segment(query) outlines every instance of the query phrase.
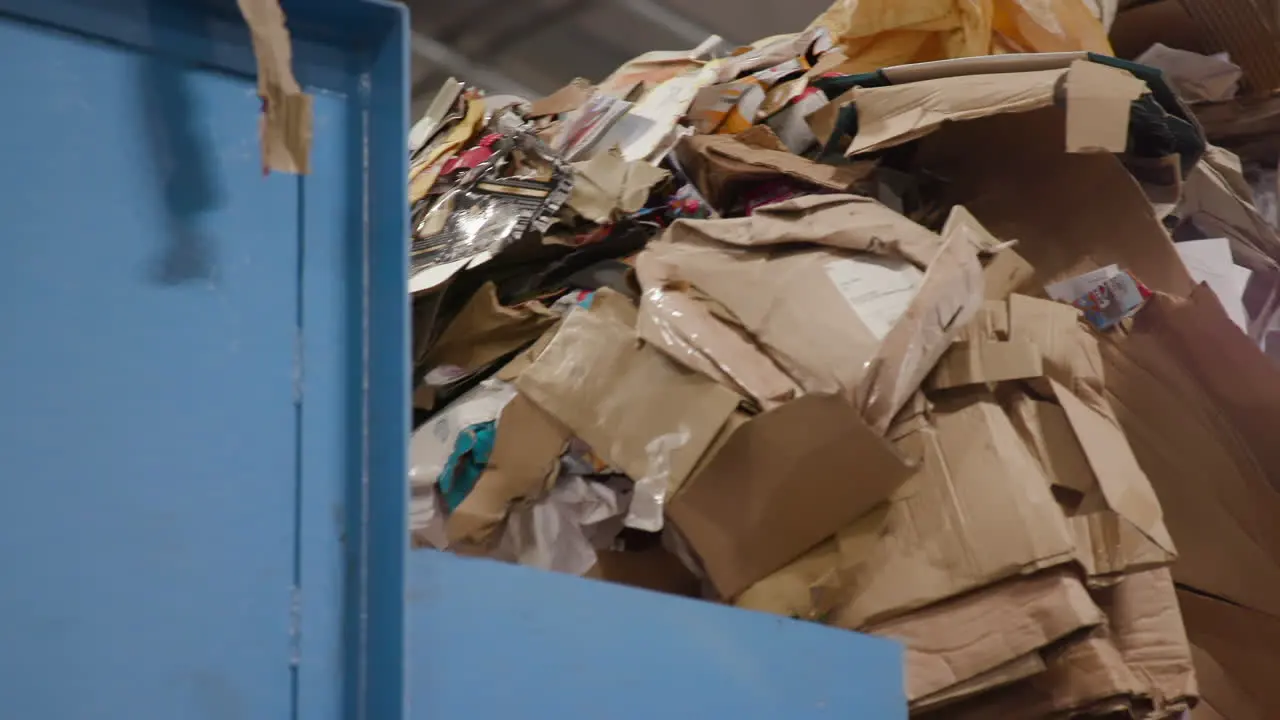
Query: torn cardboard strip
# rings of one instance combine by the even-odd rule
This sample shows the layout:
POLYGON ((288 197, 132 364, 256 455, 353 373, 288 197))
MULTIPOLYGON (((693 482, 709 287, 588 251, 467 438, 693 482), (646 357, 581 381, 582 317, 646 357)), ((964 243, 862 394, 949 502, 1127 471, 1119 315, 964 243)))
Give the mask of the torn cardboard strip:
POLYGON ((264 169, 295 174, 308 174, 310 169, 310 147, 312 140, 312 97, 302 91, 293 74, 291 42, 279 0, 237 0, 241 13, 249 27, 258 69, 258 92, 263 104, 260 126, 260 138, 264 169))

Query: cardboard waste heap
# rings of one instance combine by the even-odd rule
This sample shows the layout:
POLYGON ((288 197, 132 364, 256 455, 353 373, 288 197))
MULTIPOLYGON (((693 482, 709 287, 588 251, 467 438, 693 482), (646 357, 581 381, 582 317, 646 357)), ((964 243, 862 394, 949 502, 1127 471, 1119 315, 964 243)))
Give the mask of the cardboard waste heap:
POLYGON ((1021 16, 1030 3, 996 0, 989 18, 948 2, 921 27, 885 25, 868 4, 838 1, 806 31, 728 52, 713 39, 692 51, 647 53, 597 84, 579 79, 543 100, 486 95, 452 79, 410 137, 416 428, 411 444, 413 545, 519 563, 895 638, 906 646, 906 699, 913 716, 936 718, 1273 718, 1280 710, 1273 673, 1280 603, 1280 373, 1262 349, 1279 303, 1249 282, 1280 264, 1280 241, 1257 211, 1232 154, 1208 144, 1194 114, 1157 70, 1113 58, 1095 15, 1068 0, 1048 4, 1072 33, 1051 43, 1021 16), (1169 233, 1192 222, 1202 234, 1169 233))

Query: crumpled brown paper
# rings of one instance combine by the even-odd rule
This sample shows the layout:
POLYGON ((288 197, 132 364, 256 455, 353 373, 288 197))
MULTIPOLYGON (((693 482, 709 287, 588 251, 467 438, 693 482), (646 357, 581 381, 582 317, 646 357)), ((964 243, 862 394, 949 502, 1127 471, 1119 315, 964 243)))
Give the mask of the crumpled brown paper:
POLYGON ((263 104, 260 126, 260 139, 264 172, 272 170, 295 174, 308 174, 310 169, 310 149, 313 132, 312 116, 313 110, 312 97, 302 91, 291 70, 292 47, 284 16, 278 0, 236 0, 250 31, 258 69, 258 92, 263 104))

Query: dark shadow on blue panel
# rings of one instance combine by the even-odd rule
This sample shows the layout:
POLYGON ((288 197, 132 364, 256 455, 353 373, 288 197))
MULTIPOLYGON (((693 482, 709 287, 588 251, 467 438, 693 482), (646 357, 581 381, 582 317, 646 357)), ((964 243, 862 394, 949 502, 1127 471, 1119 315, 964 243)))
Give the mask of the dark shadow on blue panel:
POLYGON ((213 149, 205 118, 190 87, 189 67, 175 58, 181 55, 190 56, 191 44, 210 43, 198 23, 198 15, 184 11, 180 5, 164 0, 148 0, 149 23, 157 52, 142 61, 140 79, 147 130, 149 134, 157 193, 161 195, 168 226, 167 241, 158 251, 149 275, 160 283, 171 284, 214 280, 217 268, 216 248, 204 228, 204 217, 224 203, 215 163, 207 154, 213 149))

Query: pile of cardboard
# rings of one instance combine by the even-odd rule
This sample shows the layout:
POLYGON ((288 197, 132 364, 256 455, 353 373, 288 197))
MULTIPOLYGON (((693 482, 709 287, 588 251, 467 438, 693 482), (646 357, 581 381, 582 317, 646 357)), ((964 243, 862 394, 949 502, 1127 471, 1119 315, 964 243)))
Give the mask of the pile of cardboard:
MULTIPOLYGON (((1280 418, 1280 374, 1260 348, 1276 310, 1270 295, 1247 299, 1250 277, 1280 262, 1280 239, 1257 213, 1231 154, 1207 145, 1193 115, 1156 71, 1086 52, 957 58, 858 72, 852 63, 874 61, 840 1, 812 29, 718 57, 714 40, 691 52, 644 55, 596 86, 582 80, 532 104, 447 85, 410 147, 414 151, 416 402, 420 425, 411 443, 414 545, 532 565, 895 638, 906 646, 906 700, 914 715, 939 718, 1180 717, 1248 719, 1274 716, 1268 640, 1280 627, 1280 448, 1268 436, 1280 418), (1221 231, 1175 243, 1168 230, 1188 223, 1221 231)), ((986 53, 1010 40, 997 26, 978 42, 986 53)))

